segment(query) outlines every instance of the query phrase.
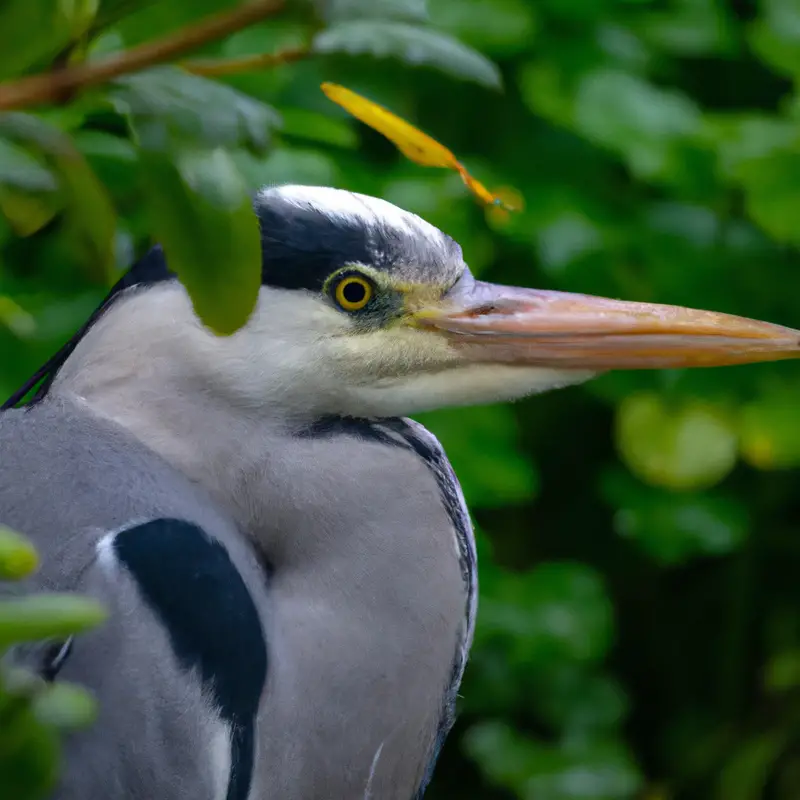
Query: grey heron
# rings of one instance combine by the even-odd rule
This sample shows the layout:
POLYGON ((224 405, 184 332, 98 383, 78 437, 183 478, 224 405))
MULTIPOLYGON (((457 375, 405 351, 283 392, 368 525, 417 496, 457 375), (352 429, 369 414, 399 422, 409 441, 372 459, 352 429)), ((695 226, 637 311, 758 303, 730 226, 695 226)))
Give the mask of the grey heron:
POLYGON ((457 242, 421 219, 378 199, 330 188, 285 186, 260 191, 254 203, 262 240, 262 285, 256 309, 246 326, 230 337, 215 337, 196 317, 189 297, 157 245, 126 273, 82 330, 6 404, 0 418, 0 521, 31 537, 43 555, 43 567, 25 587, 80 591, 101 599, 112 612, 108 624, 75 640, 49 642, 9 654, 49 680, 72 680, 88 686, 100 701, 97 725, 68 739, 58 800, 311 800, 359 798, 421 798, 454 716, 456 695, 468 656, 476 618, 477 568, 471 523, 457 480, 436 438, 404 415, 435 407, 505 401, 575 383, 610 369, 722 365, 798 357, 800 333, 785 327, 711 312, 488 284, 472 277, 457 242), (16 406, 36 386, 32 400, 16 406))

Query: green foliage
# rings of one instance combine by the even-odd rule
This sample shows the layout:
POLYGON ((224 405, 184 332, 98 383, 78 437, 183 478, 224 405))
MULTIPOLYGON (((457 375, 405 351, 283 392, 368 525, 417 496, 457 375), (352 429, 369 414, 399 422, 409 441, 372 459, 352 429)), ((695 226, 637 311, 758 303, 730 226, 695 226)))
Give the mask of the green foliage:
MULTIPOLYGON (((795 0, 739 4, 729 0, 297 0, 284 12, 183 57, 236 59, 309 46, 307 58, 216 78, 169 63, 0 116, 0 392, 9 393, 77 328, 121 269, 156 238, 164 243, 207 325, 228 334, 245 320, 257 288, 257 244, 244 193, 273 182, 322 183, 379 195, 423 215, 461 242, 467 261, 482 279, 722 310, 800 327, 799 127, 800 27, 795 0), (340 112, 318 89, 331 80, 369 95, 442 141, 489 187, 514 189, 525 201, 524 211, 511 215, 476 205, 456 175, 411 165, 380 137, 340 112)), ((421 416, 447 447, 480 527, 481 603, 475 646, 463 687, 462 714, 431 788, 431 797, 690 800, 794 800, 800 791, 797 720, 800 709, 800 637, 797 473, 800 448, 796 411, 800 387, 794 364, 787 363, 719 370, 620 373, 513 406, 441 411, 421 416)), ((100 3, 11 0, 0 13, 0 77, 8 79, 60 64, 114 58, 140 43, 173 34, 207 14, 236 8, 235 0, 104 0, 100 3)), ((28 702, 16 718, 13 759, 0 723, 0 781, 50 780, 56 739, 45 731, 38 703, 28 702)), ((1 534, 0 571, 24 570, 33 556, 1 534)), ((46 719, 63 719, 56 703, 46 719)))
MULTIPOLYGON (((11 666, 12 662, 2 657, 20 643, 52 639, 56 641, 92 628, 104 620, 105 612, 95 602, 72 595, 29 594, 25 596, 3 598, 0 593, 0 787, 3 796, 20 800, 35 800, 46 796, 56 781, 59 756, 59 733, 90 725, 95 715, 94 701, 82 688, 63 683, 49 685, 24 670, 11 666)), ((0 580, 22 580, 35 570, 38 562, 36 551, 25 538, 0 525, 0 580)))

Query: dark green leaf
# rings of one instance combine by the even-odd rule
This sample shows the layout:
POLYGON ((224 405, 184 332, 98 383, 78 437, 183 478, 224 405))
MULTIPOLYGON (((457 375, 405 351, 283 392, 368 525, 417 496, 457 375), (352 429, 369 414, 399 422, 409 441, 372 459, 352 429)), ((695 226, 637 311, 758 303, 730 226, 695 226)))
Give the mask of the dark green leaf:
POLYGON ((146 186, 151 224, 157 239, 162 243, 171 266, 187 287, 197 313, 203 322, 219 334, 232 334, 246 323, 255 306, 260 285, 261 253, 259 230, 246 187, 231 158, 223 149, 213 151, 183 150, 174 156, 150 151, 141 152, 142 176, 146 186))
POLYGON ((2 23, 0 27, 0 78, 21 73, 38 62, 54 58, 69 42, 77 40, 91 26, 98 4, 97 0, 72 0, 68 2, 56 2, 52 0, 6 0, 2 5, 2 23))
POLYGON ((570 737, 599 737, 607 733, 611 733, 624 721, 628 708, 628 700, 621 686, 613 679, 578 666, 570 667, 560 664, 557 668, 541 671, 536 682, 536 695, 533 699, 537 709, 543 720, 555 729, 570 737))
POLYGON ((100 0, 99 7, 93 26, 94 31, 99 30, 115 23, 138 10, 158 2, 158 0, 100 0))
POLYGON ((633 171, 640 177, 651 177, 662 175, 670 166, 675 143, 690 136, 699 130, 701 118, 699 110, 690 98, 677 92, 659 89, 636 76, 617 70, 605 69, 589 73, 581 83, 576 94, 574 115, 576 127, 586 137, 623 155, 633 171))
POLYGON ((494 783, 514 791, 516 796, 528 800, 625 800, 635 797, 641 786, 642 778, 625 746, 614 740, 592 743, 581 743, 571 747, 560 748, 524 738, 503 723, 487 722, 475 726, 468 731, 466 739, 467 751, 494 783))
POLYGON ((621 476, 611 476, 606 480, 604 488, 607 498, 617 509, 614 521, 616 530, 621 536, 634 540, 653 558, 664 565, 675 565, 699 556, 722 556, 736 551, 746 539, 749 529, 748 510, 734 498, 712 494, 700 494, 679 495, 649 489, 633 482, 620 484, 626 480, 621 476))
POLYGON ((433 24, 482 52, 506 56, 530 48, 536 40, 538 15, 536 5, 525 0, 433 0, 431 7, 431 18, 433 24))
MULTIPOLYGON (((90 273, 98 280, 106 280, 114 260, 113 244, 116 227, 116 215, 107 192, 70 138, 52 125, 33 115, 17 113, 0 114, 0 133, 38 149, 51 166, 58 179, 60 192, 70 225, 83 249, 90 273)), ((39 203, 44 212, 56 212, 51 202, 39 203)), ((46 221, 53 216, 42 213, 42 218, 46 221)), ((8 201, 3 206, 11 205, 8 201)))
POLYGON ((666 11, 656 11, 650 14, 644 15, 642 22, 637 26, 644 39, 660 49, 679 56, 699 57, 717 53, 730 52, 734 43, 733 39, 734 27, 728 11, 724 4, 715 0, 679 0, 666 11))
POLYGON ((787 735, 781 731, 775 731, 758 736, 744 743, 725 766, 720 775, 714 800, 761 800, 764 796, 764 791, 771 770, 787 744, 787 735))
POLYGON ((591 568, 581 563, 551 562, 542 564, 524 575, 507 573, 487 587, 481 596, 481 626, 478 632, 481 641, 495 642, 503 647, 509 658, 546 663, 554 661, 595 661, 605 654, 610 644, 613 627, 612 610, 601 579, 591 568))
MULTIPOLYGON (((119 79, 111 93, 112 102, 121 113, 129 114, 140 136, 159 134, 163 149, 175 141, 189 140, 202 145, 232 147, 241 144, 261 151, 269 144, 272 130, 280 124, 280 117, 274 110, 260 102, 222 83, 193 75, 175 67, 159 67, 119 79)), ((149 142, 150 147, 157 142, 149 142)))
POLYGON ((282 109, 283 125, 282 132, 285 137, 291 136, 321 143, 331 144, 347 148, 355 148, 359 141, 352 125, 347 121, 334 118, 323 114, 302 109, 282 109))

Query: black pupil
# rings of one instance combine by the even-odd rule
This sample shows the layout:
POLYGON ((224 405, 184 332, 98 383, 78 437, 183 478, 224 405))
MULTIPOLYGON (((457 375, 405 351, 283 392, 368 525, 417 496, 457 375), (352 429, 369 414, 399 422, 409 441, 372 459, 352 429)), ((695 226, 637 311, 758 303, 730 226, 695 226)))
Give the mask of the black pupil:
POLYGON ((350 281, 344 284, 342 291, 342 295, 347 302, 351 304, 357 304, 361 303, 365 300, 367 292, 366 286, 359 281, 350 281))

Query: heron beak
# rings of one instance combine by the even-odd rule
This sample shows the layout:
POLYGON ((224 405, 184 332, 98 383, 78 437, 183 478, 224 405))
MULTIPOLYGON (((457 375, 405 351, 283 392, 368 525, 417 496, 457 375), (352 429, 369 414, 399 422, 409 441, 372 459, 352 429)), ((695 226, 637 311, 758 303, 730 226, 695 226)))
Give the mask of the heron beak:
POLYGON ((665 305, 622 301, 586 295, 511 287, 471 280, 461 281, 435 306, 428 305, 414 314, 414 324, 440 332, 471 361, 582 369, 593 371, 731 365, 800 357, 800 331, 768 323, 722 313, 665 305))

